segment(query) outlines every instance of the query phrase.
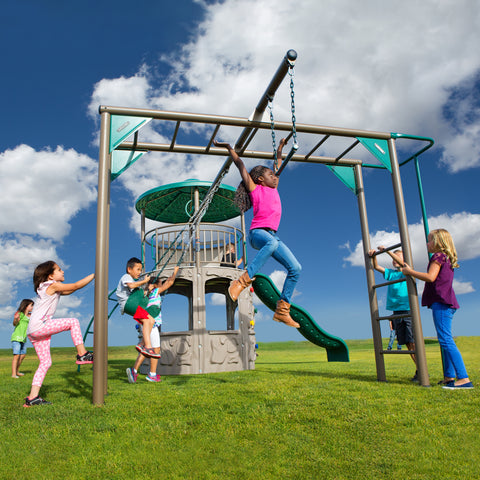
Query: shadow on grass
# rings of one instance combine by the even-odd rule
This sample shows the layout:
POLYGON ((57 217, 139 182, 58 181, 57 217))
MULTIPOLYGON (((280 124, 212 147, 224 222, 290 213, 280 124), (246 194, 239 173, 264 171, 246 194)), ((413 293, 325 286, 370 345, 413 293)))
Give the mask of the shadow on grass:
POLYGON ((418 385, 410 382, 408 378, 404 379, 395 378, 382 382, 378 381, 375 375, 370 374, 366 374, 352 373, 347 372, 339 374, 335 372, 329 372, 317 371, 317 372, 297 370, 285 370, 283 373, 290 375, 306 377, 319 377, 329 379, 335 379, 348 380, 360 382, 377 383, 382 383, 404 385, 407 383, 414 385, 418 385))
MULTIPOLYGON (((274 372, 275 375, 282 375, 317 378, 322 378, 331 380, 335 379, 348 380, 353 382, 382 383, 400 385, 410 384, 417 385, 409 381, 407 377, 403 379, 398 377, 389 379, 385 382, 380 382, 376 379, 376 375, 371 373, 333 372, 305 370, 298 368, 301 365, 325 365, 323 361, 318 361, 294 362, 268 362, 256 363, 260 367, 263 365, 285 365, 298 366, 295 368, 289 368, 274 372)), ((228 374, 244 373, 247 371, 240 371, 238 372, 224 372, 212 373, 201 375, 167 375, 162 377, 166 377, 171 385, 180 386, 186 385, 195 380, 208 381, 209 383, 226 384, 237 382, 236 378, 228 379, 221 375, 228 374)), ((128 380, 125 371, 127 368, 133 366, 134 359, 116 359, 108 361, 109 375, 110 380, 114 378, 128 384, 128 380)), ((90 393, 91 388, 88 384, 84 384, 83 392, 90 393)), ((257 374, 262 372, 258 367, 255 371, 257 374)), ((265 371, 269 376, 273 373, 270 371, 265 371)))
MULTIPOLYGON (((90 375, 87 377, 88 381, 84 379, 78 371, 73 372, 66 372, 60 375, 66 380, 66 386, 60 390, 71 397, 79 398, 83 397, 88 398, 92 396, 92 384, 90 375)), ((82 367, 85 371, 88 368, 90 374, 92 369, 91 365, 83 365, 82 367)), ((85 373, 83 369, 81 373, 85 373)))

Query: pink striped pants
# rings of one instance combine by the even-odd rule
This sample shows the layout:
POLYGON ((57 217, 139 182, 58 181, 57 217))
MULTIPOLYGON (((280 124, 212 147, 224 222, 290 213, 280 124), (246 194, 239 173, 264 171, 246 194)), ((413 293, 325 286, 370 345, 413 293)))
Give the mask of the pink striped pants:
POLYGON ((83 339, 79 322, 76 318, 67 318, 55 319, 49 318, 42 328, 28 335, 28 336, 34 347, 40 362, 32 381, 32 385, 41 386, 48 370, 52 364, 50 352, 50 341, 52 335, 65 331, 70 330, 72 339, 75 346, 83 344, 83 339))

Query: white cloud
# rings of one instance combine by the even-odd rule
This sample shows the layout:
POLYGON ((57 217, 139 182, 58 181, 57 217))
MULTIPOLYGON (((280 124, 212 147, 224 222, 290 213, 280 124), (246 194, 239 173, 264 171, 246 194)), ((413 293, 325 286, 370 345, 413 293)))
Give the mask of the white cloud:
POLYGON ((94 91, 88 109, 89 115, 95 120, 99 121, 99 113, 98 109, 100 105, 129 107, 140 108, 148 108, 149 104, 148 98, 150 87, 146 75, 146 69, 141 67, 139 73, 132 77, 126 77, 122 76, 114 79, 102 79, 94 85, 94 91))
POLYGON ((67 150, 60 146, 54 150, 46 149, 38 152, 26 145, 21 145, 12 150, 7 150, 0 154, 0 188, 2 192, 3 212, 0 218, 0 234, 8 232, 35 235, 56 240, 62 240, 70 231, 70 221, 73 216, 96 200, 97 168, 96 163, 86 155, 80 154, 71 149, 67 150))
MULTIPOLYGON (((363 2, 360 11, 355 0, 302 0, 301 5, 283 0, 227 0, 220 3, 199 2, 205 10, 205 15, 191 41, 180 46, 178 51, 162 55, 159 65, 142 65, 134 76, 101 80, 95 85, 88 113, 97 119, 99 104, 242 116, 250 115, 288 49, 295 48, 298 53, 295 80, 296 117, 298 122, 424 135, 435 138, 442 154, 442 161, 453 171, 480 166, 480 115, 471 98, 459 95, 458 90, 471 92, 480 64, 476 47, 480 42, 480 4, 472 0, 461 0, 452 11, 452 2, 406 0, 399 10, 395 4, 371 0, 363 2), (167 62, 174 68, 167 78, 156 74, 163 62, 167 62), (236 18, 236 29, 231 26, 232 18, 236 18)), ((189 178, 212 180, 223 163, 219 158, 152 153, 145 156, 118 179, 135 196, 152 187, 189 178)), ((275 119, 290 120, 290 100, 288 77, 275 96, 275 119)), ((163 141, 171 135, 172 125, 160 132, 158 123, 140 129, 140 137, 146 141, 163 141)), ((230 130, 221 130, 222 138, 233 142, 237 136, 230 130)), ((257 141, 269 150, 270 140, 265 133, 257 141)), ((234 170, 226 179, 234 185, 239 181, 238 173, 234 170)), ((314 141, 303 137, 299 142, 305 150, 314 141)), ((329 140, 322 154, 339 154, 328 151, 329 140)), ((365 152, 360 149, 354 154, 361 157, 365 152)))
POLYGON ((453 288, 456 294, 462 294, 471 293, 475 291, 475 290, 471 282, 464 282, 454 279, 453 284, 453 288))
MULTIPOLYGON (((454 241, 460 264, 464 261, 480 257, 480 214, 474 214, 466 212, 462 212, 452 215, 444 214, 428 219, 430 231, 437 228, 444 228, 450 232, 454 241)), ((423 223, 420 222, 409 226, 409 231, 414 268, 420 271, 425 271, 428 261, 423 223)), ((400 242, 400 235, 396 232, 378 231, 370 235, 371 248, 376 248, 381 245, 388 247, 400 242)), ((364 267, 363 242, 359 241, 344 260, 350 265, 364 267)), ((458 288, 457 293, 468 293, 475 290, 470 282, 455 281, 458 288)), ((380 254, 377 258, 380 265, 387 267, 391 265, 390 257, 380 254)))
POLYGON ((217 293, 214 293, 209 296, 210 298, 210 304, 216 306, 221 306, 226 304, 226 302, 225 295, 217 293))
MULTIPOLYGON (((77 309, 81 306, 82 302, 82 298, 76 295, 70 295, 66 296, 61 296, 55 315, 55 317, 60 318, 74 318, 81 319, 81 315, 77 309)), ((86 288, 91 288, 90 286, 86 288)))
POLYGON ((275 271, 271 272, 269 276, 272 281, 280 292, 281 292, 285 281, 286 276, 286 272, 282 270, 273 270, 275 271))
MULTIPOLYGON (((354 0, 318 2, 314 0, 303 0, 301 7, 288 1, 254 0, 240 2, 228 1, 205 5, 206 13, 195 38, 180 49, 173 73, 160 87, 154 88, 148 77, 149 68, 145 68, 134 77, 100 81, 94 92, 95 104, 115 102, 128 106, 149 106, 162 109, 249 116, 285 52, 294 46, 299 54, 296 79, 298 120, 307 123, 338 125, 387 131, 391 130, 437 137, 450 151, 445 156, 452 169, 465 168, 462 157, 451 156, 451 149, 458 135, 441 112, 453 88, 472 76, 480 67, 475 45, 479 43, 479 4, 465 0, 453 13, 450 2, 439 3, 432 0, 419 3, 412 0, 404 2, 401 11, 393 4, 366 1, 353 17, 354 0), (231 28, 231 18, 249 19, 235 28, 231 28), (337 30, 339 25, 343 26, 341 36, 337 30), (122 98, 122 90, 129 93, 122 98)), ((288 85, 286 81, 276 96, 279 118, 289 119, 288 85)), ((477 153, 479 141, 472 127, 469 137, 477 153)), ((479 164, 479 156, 470 154, 470 166, 479 164)), ((464 118, 474 108, 464 101, 464 118)))
MULTIPOLYGON (((55 247, 70 233, 70 221, 82 209, 87 207, 96 200, 97 166, 95 162, 87 156, 76 152, 72 149, 67 150, 59 146, 54 150, 48 149, 37 151, 26 145, 21 145, 13 149, 0 153, 0 188, 2 192, 3 212, 0 218, 0 267, 4 273, 0 282, 0 304, 7 305, 16 297, 18 284, 26 280, 31 280, 33 271, 36 265, 47 259, 59 259, 55 247)), ((7 318, 11 313, 12 305, 2 308, 0 318, 7 318)))

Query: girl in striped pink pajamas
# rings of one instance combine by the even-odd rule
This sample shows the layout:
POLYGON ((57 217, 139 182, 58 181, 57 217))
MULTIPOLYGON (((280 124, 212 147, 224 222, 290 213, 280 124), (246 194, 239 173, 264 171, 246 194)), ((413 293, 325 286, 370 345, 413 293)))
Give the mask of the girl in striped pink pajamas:
POLYGON ((69 318, 53 319, 59 300, 61 295, 68 295, 85 286, 94 279, 94 273, 74 283, 64 284, 64 272, 54 261, 48 261, 36 266, 33 277, 34 289, 39 297, 35 301, 27 332, 29 338, 35 349, 40 361, 39 366, 33 378, 31 392, 25 400, 24 407, 29 407, 34 405, 51 404, 39 396, 39 392, 46 374, 52 363, 50 353, 50 340, 52 335, 65 331, 70 330, 73 342, 77 350, 76 364, 82 364, 93 363, 93 353, 86 350, 84 344, 79 322, 76 318, 69 318))

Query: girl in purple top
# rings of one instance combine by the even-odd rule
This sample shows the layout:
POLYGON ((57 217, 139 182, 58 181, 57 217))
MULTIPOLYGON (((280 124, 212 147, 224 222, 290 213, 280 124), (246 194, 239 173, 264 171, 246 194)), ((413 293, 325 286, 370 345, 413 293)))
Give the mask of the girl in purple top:
POLYGON ((277 234, 282 212, 280 197, 277 190, 279 178, 276 174, 282 163, 282 151, 287 140, 281 139, 277 153, 277 164, 274 171, 266 166, 256 166, 249 173, 242 160, 231 146, 227 143, 213 142, 218 147, 226 147, 239 171, 242 179, 235 196, 235 203, 243 213, 253 206, 253 219, 250 227, 249 240, 252 247, 259 251, 253 261, 248 265, 245 273, 237 280, 232 281, 229 287, 228 292, 232 300, 236 301, 241 292, 252 283, 255 274, 260 270, 271 256, 287 269, 287 275, 280 298, 277 304, 273 319, 292 327, 299 328, 299 324, 290 317, 290 301, 302 267, 291 251, 280 239, 277 234))
POLYGON ((442 349, 444 374, 443 389, 470 389, 474 387, 469 378, 461 355, 452 336, 452 323, 453 315, 459 307, 452 285, 454 274, 454 269, 458 267, 456 250, 451 235, 444 229, 433 230, 428 236, 427 249, 432 255, 428 265, 427 273, 417 272, 405 263, 401 273, 426 281, 422 299, 422 306, 426 306, 432 309, 434 323, 437 333, 438 340, 442 349))

